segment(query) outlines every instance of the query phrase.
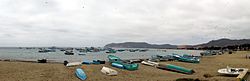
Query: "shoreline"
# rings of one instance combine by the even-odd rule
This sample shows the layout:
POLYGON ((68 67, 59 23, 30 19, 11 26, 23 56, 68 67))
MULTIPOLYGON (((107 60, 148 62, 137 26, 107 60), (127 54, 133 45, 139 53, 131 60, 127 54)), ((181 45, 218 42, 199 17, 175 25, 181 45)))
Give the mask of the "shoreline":
POLYGON ((250 53, 249 51, 240 51, 233 54, 227 54, 212 56, 203 57, 201 58, 201 62, 198 64, 187 63, 175 61, 171 61, 161 62, 159 63, 166 64, 172 64, 176 65, 195 70, 195 73, 191 75, 188 75, 165 70, 158 69, 150 66, 146 66, 141 64, 139 64, 139 69, 135 71, 130 71, 122 69, 115 68, 113 67, 108 63, 101 65, 87 65, 72 67, 66 67, 61 63, 36 63, 28 61, 29 62, 25 61, 24 62, 19 60, 11 61, 0 61, 1 68, 0 75, 0 81, 18 81, 16 80, 23 81, 42 81, 46 80, 53 81, 80 81, 74 74, 74 70, 77 68, 82 67, 86 73, 88 77, 86 81, 122 81, 126 80, 137 81, 174 81, 181 78, 196 79, 210 81, 235 81, 237 77, 229 77, 221 75, 216 71, 219 69, 224 68, 227 66, 233 67, 237 67, 250 68, 249 61, 250 63, 250 59, 245 59, 245 55, 250 53), (108 76, 101 73, 100 71, 103 66, 111 68, 119 72, 117 76, 108 76), (208 78, 204 77, 205 74, 210 75, 208 78), (36 75, 38 76, 33 76, 36 75))

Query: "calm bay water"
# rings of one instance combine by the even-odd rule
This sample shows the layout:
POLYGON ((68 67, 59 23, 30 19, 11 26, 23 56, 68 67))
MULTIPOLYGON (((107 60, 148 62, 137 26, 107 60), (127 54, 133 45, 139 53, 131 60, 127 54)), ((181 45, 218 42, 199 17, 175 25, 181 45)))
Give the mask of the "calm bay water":
MULTIPOLYGON (((65 60, 72 61, 70 62, 76 61, 80 61, 95 60, 99 59, 100 60, 107 60, 107 56, 111 54, 104 53, 106 52, 104 51, 100 52, 96 52, 86 53, 86 55, 78 55, 78 52, 74 50, 75 55, 65 55, 64 52, 60 51, 61 50, 56 50, 56 52, 42 53, 38 53, 38 49, 0 49, 0 59, 9 59, 22 60, 31 61, 35 61, 38 59, 46 58, 51 61, 58 62, 62 62, 65 60)), ((118 52, 111 55, 115 55, 121 58, 122 59, 140 59, 149 58, 153 55, 166 55, 174 53, 181 54, 191 54, 197 56, 199 56, 202 51, 196 50, 172 50, 168 49, 165 51, 164 51, 161 49, 149 49, 149 51, 143 52, 128 52, 130 51, 118 52)))

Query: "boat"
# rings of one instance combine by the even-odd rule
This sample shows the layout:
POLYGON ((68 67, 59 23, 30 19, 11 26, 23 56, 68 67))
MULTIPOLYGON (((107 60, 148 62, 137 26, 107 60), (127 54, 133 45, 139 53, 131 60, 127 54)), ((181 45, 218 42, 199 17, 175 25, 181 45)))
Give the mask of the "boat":
POLYGON ((164 69, 176 72, 187 74, 191 74, 195 73, 194 70, 185 68, 183 67, 170 64, 158 64, 157 68, 162 69, 164 69))
POLYGON ((111 49, 112 50, 109 50, 105 53, 116 53, 116 50, 111 49))
POLYGON ((93 60, 93 64, 105 64, 105 61, 97 60, 93 60))
POLYGON ((227 67, 227 68, 220 69, 219 68, 218 73, 226 75, 238 75, 245 71, 249 71, 248 70, 247 68, 232 68, 228 66, 227 67))
POLYGON ((108 55, 109 62, 112 64, 113 64, 114 67, 117 67, 115 66, 119 64, 119 66, 122 65, 123 67, 123 69, 130 70, 130 71, 137 70, 138 70, 139 66, 139 64, 132 63, 126 62, 120 59, 120 58, 113 55, 108 55))
POLYGON ((66 66, 68 67, 77 66, 82 64, 82 62, 69 62, 71 63, 67 63, 66 66))
POLYGON ((124 69, 124 66, 122 64, 116 63, 111 63, 111 66, 118 68, 124 69))
POLYGON ((107 75, 112 76, 117 75, 119 73, 117 71, 107 67, 102 67, 101 72, 107 75))
POLYGON ((68 55, 74 55, 73 51, 65 51, 65 53, 63 54, 68 55))
POLYGON ((157 67, 159 63, 148 61, 142 61, 141 63, 145 65, 156 67, 157 67))
POLYGON ((121 52, 126 51, 123 49, 119 49, 116 51, 121 52))
POLYGON ((75 71, 76 76, 81 80, 86 80, 87 78, 87 77, 83 69, 79 68, 78 67, 75 71))
POLYGON ((52 49, 41 49, 37 52, 41 53, 54 52, 56 52, 56 50, 52 49))

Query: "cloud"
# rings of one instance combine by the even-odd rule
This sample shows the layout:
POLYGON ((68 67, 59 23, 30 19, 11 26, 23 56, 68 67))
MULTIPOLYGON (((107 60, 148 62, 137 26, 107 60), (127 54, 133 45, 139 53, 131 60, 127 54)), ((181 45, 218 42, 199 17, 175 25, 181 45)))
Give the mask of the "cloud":
POLYGON ((5 46, 102 46, 108 43, 117 42, 135 41, 162 44, 166 43, 175 44, 195 44, 207 42, 212 39, 227 38, 237 39, 250 38, 250 33, 248 33, 250 20, 250 0, 240 0, 236 1, 232 0, 168 0, 103 0, 76 0, 72 1, 68 0, 24 0, 26 1, 18 0, 0 0, 0 38, 1 42, 0 45, 5 46))

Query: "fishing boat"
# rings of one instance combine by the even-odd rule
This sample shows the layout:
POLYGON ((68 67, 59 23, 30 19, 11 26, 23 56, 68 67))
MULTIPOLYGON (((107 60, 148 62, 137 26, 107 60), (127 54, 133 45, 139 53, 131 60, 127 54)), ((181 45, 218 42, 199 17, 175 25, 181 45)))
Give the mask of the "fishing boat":
POLYGON ((77 66, 82 64, 82 62, 70 62, 72 63, 67 63, 66 66, 68 67, 77 66))
POLYGON ((162 69, 164 69, 176 72, 188 74, 193 74, 194 72, 194 70, 185 68, 183 67, 170 64, 158 64, 157 68, 162 69))
POLYGON ((130 71, 137 70, 138 70, 139 64, 131 63, 126 62, 120 59, 120 58, 113 55, 108 55, 109 62, 112 64, 113 64, 114 67, 119 64, 120 65, 124 66, 123 67, 123 69, 130 70, 130 71))
POLYGON ((81 80, 86 80, 87 78, 87 77, 83 69, 79 68, 78 67, 75 71, 76 76, 81 80))
POLYGON ((117 71, 107 67, 102 67, 101 72, 107 75, 113 76, 118 74, 118 72, 117 71))
POLYGON ((232 68, 228 66, 227 67, 227 68, 220 69, 219 68, 218 73, 226 75, 238 75, 245 71, 249 71, 248 70, 247 68, 232 68))

